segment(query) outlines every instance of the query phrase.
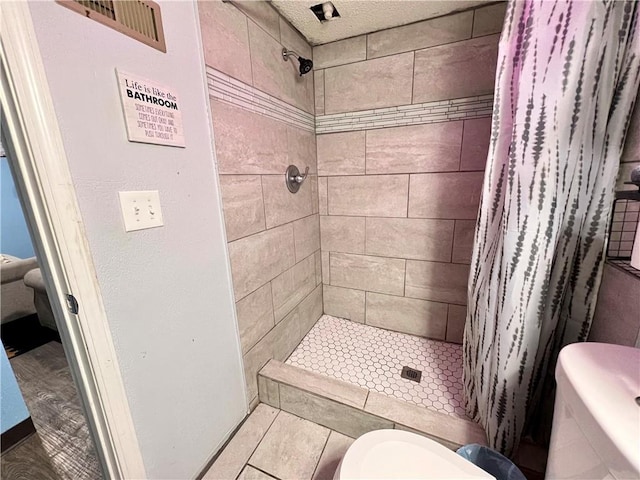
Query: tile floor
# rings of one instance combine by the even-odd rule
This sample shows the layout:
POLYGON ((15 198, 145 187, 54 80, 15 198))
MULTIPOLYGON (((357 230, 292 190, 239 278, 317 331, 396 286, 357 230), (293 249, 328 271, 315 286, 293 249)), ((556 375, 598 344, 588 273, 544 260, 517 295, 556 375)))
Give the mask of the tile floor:
MULTIPOLYGON (((241 426, 203 476, 202 480, 332 480, 339 463, 355 439, 291 414, 261 403, 256 408, 241 426)), ((544 480, 544 465, 547 451, 529 447, 525 451, 521 447, 520 457, 517 462, 522 472, 528 480, 544 480), (524 468, 522 464, 536 466, 535 470, 524 468)))
POLYGON ((365 388, 441 412, 465 418, 462 378, 462 346, 386 330, 327 315, 323 315, 288 359, 286 363, 355 384, 365 388), (420 383, 401 378, 400 373, 404 365, 423 371, 420 383))
POLYGON ((328 480, 332 479, 339 462, 354 439, 309 421, 260 403, 231 440, 204 476, 203 480, 233 479, 244 480, 271 480, 275 479, 320 480, 328 480))

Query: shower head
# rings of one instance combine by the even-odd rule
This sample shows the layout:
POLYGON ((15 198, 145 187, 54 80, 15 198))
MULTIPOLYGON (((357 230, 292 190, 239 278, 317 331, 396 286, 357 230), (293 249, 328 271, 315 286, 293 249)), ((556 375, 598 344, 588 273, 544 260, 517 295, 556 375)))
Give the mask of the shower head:
POLYGON ((313 64, 312 60, 300 57, 298 57, 298 60, 300 64, 299 68, 300 72, 300 76, 301 76, 308 73, 312 70, 313 66, 313 64))
POLYGON ((298 60, 299 64, 299 68, 300 76, 308 73, 312 70, 313 66, 312 60, 299 56, 296 52, 282 48, 282 54, 284 61, 288 61, 288 56, 294 56, 298 60))

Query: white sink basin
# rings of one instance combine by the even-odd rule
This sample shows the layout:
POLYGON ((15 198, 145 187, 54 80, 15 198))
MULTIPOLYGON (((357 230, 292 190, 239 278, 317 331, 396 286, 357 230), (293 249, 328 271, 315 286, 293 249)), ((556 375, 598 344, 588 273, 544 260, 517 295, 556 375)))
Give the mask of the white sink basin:
POLYGON ((556 370, 557 389, 554 419, 547 473, 547 479, 640 479, 640 406, 635 399, 640 396, 640 349, 616 345, 588 342, 569 345, 561 351, 556 370))

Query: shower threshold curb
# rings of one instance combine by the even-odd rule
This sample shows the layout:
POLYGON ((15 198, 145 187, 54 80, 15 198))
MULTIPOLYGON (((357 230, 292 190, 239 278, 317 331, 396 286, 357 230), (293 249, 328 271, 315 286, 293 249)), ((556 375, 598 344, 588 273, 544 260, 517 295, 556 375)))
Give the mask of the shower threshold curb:
POLYGON ((428 437, 454 450, 465 444, 474 443, 487 445, 486 435, 483 429, 475 422, 418 406, 339 380, 271 359, 259 372, 258 380, 259 400, 263 403, 324 426, 348 436, 354 438, 370 431, 381 429, 397 429, 409 431, 428 437))

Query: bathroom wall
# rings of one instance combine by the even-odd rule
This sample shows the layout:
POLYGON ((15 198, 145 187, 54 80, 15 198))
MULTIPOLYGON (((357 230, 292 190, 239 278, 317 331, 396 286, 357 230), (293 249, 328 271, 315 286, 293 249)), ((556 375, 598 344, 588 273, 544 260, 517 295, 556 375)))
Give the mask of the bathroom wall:
MULTIPOLYGON (((640 201, 621 200, 615 203, 615 209, 612 213, 613 218, 609 235, 608 250, 608 257, 630 257, 633 246, 638 224, 640 205, 640 201)), ((629 183, 631 171, 635 168, 640 167, 640 107, 637 101, 631 119, 620 162, 620 166, 615 191, 637 190, 637 187, 629 183)))
MULTIPOLYGON (((602 281, 598 296, 598 300, 589 338, 592 341, 640 347, 640 272, 621 262, 614 261, 605 263, 602 281)), ((636 101, 623 152, 616 190, 627 190, 637 188, 632 185, 625 185, 630 179, 630 173, 632 169, 640 165, 640 104, 636 101)), ((611 231, 610 236, 610 247, 617 247, 621 241, 632 242, 635 234, 635 228, 627 231, 611 231)), ((626 214, 614 213, 614 222, 636 218, 640 209, 640 202, 629 202, 626 207, 626 214)), ((640 241, 637 237, 636 242, 640 241)))
POLYGON ((460 343, 465 319, 470 258, 488 145, 498 42, 506 5, 502 3, 314 47, 317 140, 324 307, 325 313, 393 330, 460 343))
POLYGON ((635 168, 640 166, 640 97, 637 97, 630 124, 628 130, 625 145, 621 159, 621 163, 616 188, 616 190, 631 190, 637 188, 632 185, 625 185, 624 182, 630 182, 630 172, 635 168))
POLYGON ((247 2, 223 3, 219 0, 199 3, 200 21, 209 86, 218 171, 221 187, 226 229, 249 400, 254 404, 257 400, 257 373, 270 358, 285 360, 322 313, 322 297, 316 154, 314 120, 313 75, 299 76, 296 61, 283 62, 281 51, 283 46, 307 58, 312 56, 311 47, 267 2, 247 2), (288 191, 284 182, 285 168, 293 163, 302 171, 309 166, 310 174, 295 196, 288 191))
POLYGON ((640 272, 634 271, 629 267, 624 268, 608 262, 605 264, 601 286, 598 295, 598 300, 590 334, 589 341, 608 343, 630 346, 640 347, 640 272))
POLYGON ((208 112, 196 1, 160 1, 167 52, 160 52, 51 1, 29 3, 34 26, 66 153, 69 168, 110 329, 146 473, 145 478, 195 478, 247 414, 241 362, 218 182, 215 173, 211 122, 208 112), (185 148, 128 142, 116 75, 116 68, 171 87, 178 93, 184 129, 185 148), (159 190, 164 227, 125 233, 118 191, 159 190))

